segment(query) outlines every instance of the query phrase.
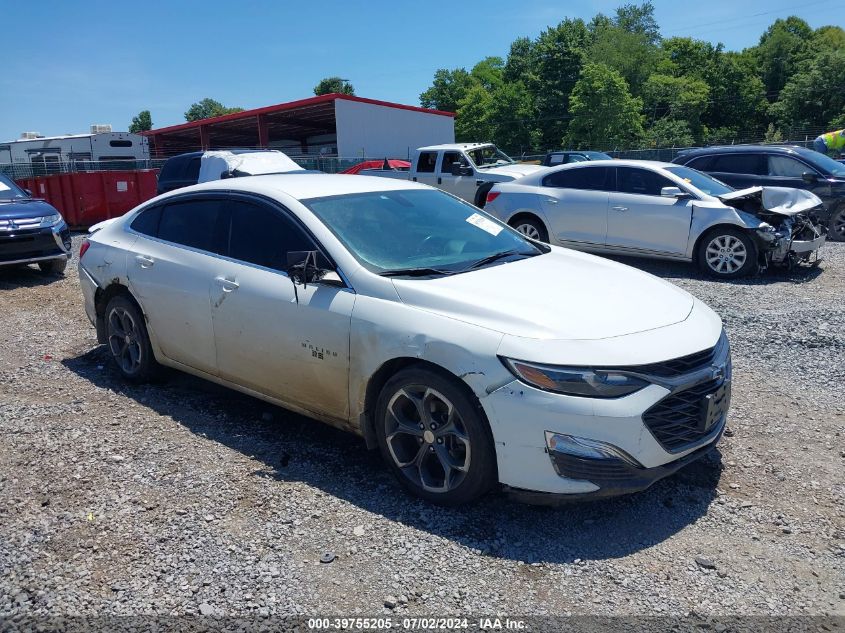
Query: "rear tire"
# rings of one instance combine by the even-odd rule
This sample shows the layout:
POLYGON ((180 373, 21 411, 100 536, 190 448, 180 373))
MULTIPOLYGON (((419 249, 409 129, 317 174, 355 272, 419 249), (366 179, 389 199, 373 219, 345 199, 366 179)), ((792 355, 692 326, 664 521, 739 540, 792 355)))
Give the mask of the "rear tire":
POLYGON ((831 241, 841 242, 845 240, 845 204, 841 204, 836 212, 834 212, 830 219, 830 223, 828 236, 831 241))
POLYGON ((545 243, 549 242, 548 232, 542 222, 538 219, 528 216, 523 216, 510 221, 510 226, 527 237, 545 243))
POLYGON ((158 374, 160 367, 155 359, 143 315, 135 303, 125 296, 119 295, 114 297, 108 302, 105 312, 106 343, 110 354, 118 369, 125 379, 134 382, 148 382, 158 374))
POLYGON ((756 269, 758 256, 757 249, 751 237, 744 231, 731 227, 726 226, 716 228, 708 232, 701 240, 698 247, 697 258, 699 268, 705 273, 716 278, 729 279, 737 278, 749 275, 756 269))
POLYGON ((385 383, 379 396, 375 412, 375 431, 382 456, 403 487, 412 494, 432 503, 448 506, 459 506, 477 501, 497 483, 497 472, 492 435, 479 405, 455 379, 423 367, 410 367, 399 372, 385 383))
POLYGON ((39 262, 38 265, 41 271, 46 274, 53 275, 63 275, 68 263, 68 259, 64 257, 61 258, 39 262))

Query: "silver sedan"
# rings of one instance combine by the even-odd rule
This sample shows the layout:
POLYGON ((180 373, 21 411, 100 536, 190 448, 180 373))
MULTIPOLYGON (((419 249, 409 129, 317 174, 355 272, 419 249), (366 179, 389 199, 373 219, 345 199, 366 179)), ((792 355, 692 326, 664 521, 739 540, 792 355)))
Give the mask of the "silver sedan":
POLYGON ((817 262, 819 248, 825 241, 825 228, 816 222, 813 212, 823 203, 817 196, 802 190, 766 187, 737 191, 705 174, 683 166, 659 162, 628 160, 608 160, 564 165, 494 186, 488 195, 485 210, 533 239, 587 251, 662 258, 694 262, 708 274, 727 278, 743 276, 773 265, 792 265, 817 262))

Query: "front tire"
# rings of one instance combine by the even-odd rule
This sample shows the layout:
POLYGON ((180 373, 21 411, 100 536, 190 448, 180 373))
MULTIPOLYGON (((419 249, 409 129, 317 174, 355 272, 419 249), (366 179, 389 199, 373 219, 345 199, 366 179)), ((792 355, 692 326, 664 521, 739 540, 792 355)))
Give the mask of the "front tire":
POLYGON ((68 259, 64 257, 40 262, 39 261, 38 265, 42 273, 50 275, 63 275, 68 263, 68 259))
POLYGON ((134 382, 145 382, 151 380, 158 372, 159 366, 154 357, 151 344, 142 313, 135 303, 126 297, 118 294, 108 302, 105 312, 106 338, 109 351, 119 371, 125 379, 134 382))
POLYGON ((403 487, 416 496, 438 505, 457 506, 476 501, 490 490, 497 481, 494 445, 490 431, 479 405, 456 381, 426 368, 412 367, 399 372, 384 385, 376 407, 375 429, 382 456, 403 487))
POLYGON ((830 226, 828 236, 831 241, 841 242, 845 241, 845 204, 841 204, 836 212, 835 211, 830 220, 830 226))
POLYGON ((717 227, 706 234, 699 244, 697 256, 699 268, 708 275, 718 278, 729 279, 742 277, 750 274, 754 271, 757 264, 757 249, 751 237, 745 232, 732 227, 717 227))

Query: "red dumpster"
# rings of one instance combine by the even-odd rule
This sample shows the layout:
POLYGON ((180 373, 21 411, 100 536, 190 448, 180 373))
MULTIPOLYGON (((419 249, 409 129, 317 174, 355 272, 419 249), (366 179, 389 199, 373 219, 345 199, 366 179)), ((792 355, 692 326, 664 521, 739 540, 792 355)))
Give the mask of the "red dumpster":
POLYGON ((127 170, 125 171, 107 171, 58 174, 20 179, 17 184, 30 190, 34 197, 44 199, 58 209, 72 228, 85 228, 104 220, 119 216, 156 195, 157 170, 127 170))

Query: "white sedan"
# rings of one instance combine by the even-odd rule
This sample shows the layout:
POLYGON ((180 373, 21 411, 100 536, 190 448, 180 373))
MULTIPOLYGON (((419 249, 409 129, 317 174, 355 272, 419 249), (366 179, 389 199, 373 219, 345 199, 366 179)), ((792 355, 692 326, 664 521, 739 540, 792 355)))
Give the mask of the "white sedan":
POLYGON ((701 172, 675 164, 634 160, 600 160, 566 165, 495 185, 487 195, 485 210, 533 239, 592 252, 641 256, 696 262, 704 272, 716 277, 731 278, 747 275, 772 265, 790 266, 817 261, 817 251, 825 241, 826 230, 816 220, 812 212, 821 208, 822 200, 806 190, 772 187, 758 187, 737 191, 701 172))
POLYGON ((363 436, 368 447, 377 448, 407 490, 434 503, 459 504, 471 502, 498 485, 537 502, 582 495, 602 496, 641 490, 713 448, 723 433, 729 403, 731 371, 729 348, 718 315, 688 293, 638 270, 590 255, 538 244, 461 200, 421 184, 378 178, 309 174, 236 178, 184 188, 153 199, 90 235, 82 244, 79 270, 86 312, 126 380, 146 380, 163 364, 208 379, 363 436))

